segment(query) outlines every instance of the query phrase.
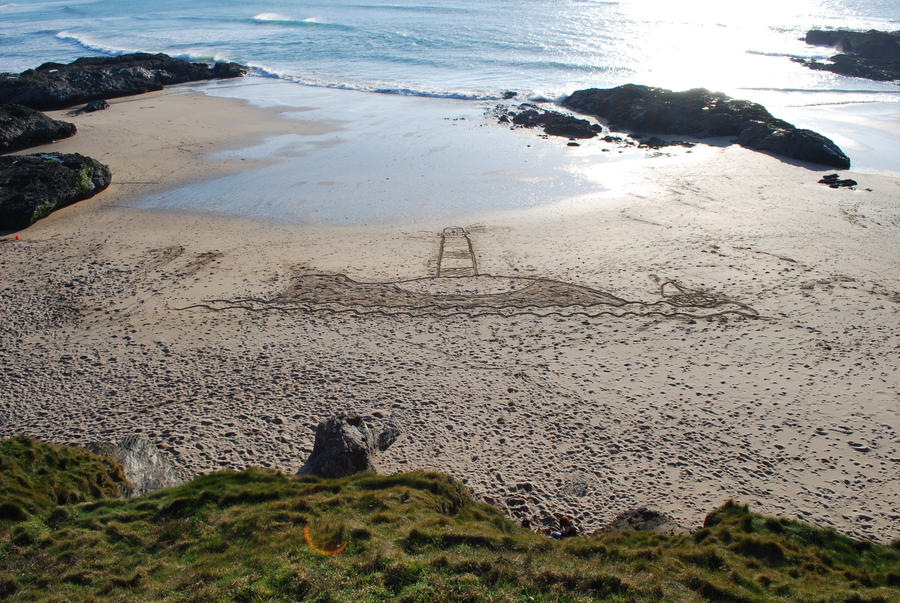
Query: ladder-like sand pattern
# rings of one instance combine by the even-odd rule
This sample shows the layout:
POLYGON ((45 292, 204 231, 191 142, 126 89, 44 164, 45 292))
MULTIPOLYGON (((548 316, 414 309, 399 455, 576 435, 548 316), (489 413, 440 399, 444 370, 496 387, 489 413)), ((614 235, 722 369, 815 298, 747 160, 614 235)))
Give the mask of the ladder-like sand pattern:
POLYGON ((447 227, 442 231, 435 277, 465 277, 478 275, 477 264, 472 243, 467 230, 461 227, 447 227))

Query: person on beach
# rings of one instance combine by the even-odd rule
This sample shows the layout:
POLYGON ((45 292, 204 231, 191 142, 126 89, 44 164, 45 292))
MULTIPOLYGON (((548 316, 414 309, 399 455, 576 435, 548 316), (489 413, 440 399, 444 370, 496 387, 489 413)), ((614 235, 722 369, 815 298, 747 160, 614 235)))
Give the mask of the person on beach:
POLYGON ((573 537, 578 534, 578 530, 572 521, 568 516, 563 515, 559 520, 559 530, 551 531, 550 536, 555 540, 559 540, 564 538, 573 537))

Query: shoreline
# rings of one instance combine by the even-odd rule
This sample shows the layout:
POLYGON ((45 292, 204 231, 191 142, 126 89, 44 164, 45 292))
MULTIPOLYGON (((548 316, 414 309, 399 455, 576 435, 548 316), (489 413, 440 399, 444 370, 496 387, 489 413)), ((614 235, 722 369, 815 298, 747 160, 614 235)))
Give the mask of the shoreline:
MULTIPOLYGON (((152 439, 184 474, 261 464, 293 472, 307 459, 316 422, 341 410, 394 418, 404 433, 381 460, 386 470, 436 469, 463 479, 475 494, 519 519, 564 511, 588 531, 628 508, 649 504, 691 527, 711 508, 732 497, 766 513, 789 516, 882 542, 897 538, 896 430, 898 390, 896 311, 900 288, 898 254, 900 181, 892 175, 843 172, 859 181, 857 190, 832 190, 816 182, 821 174, 740 148, 711 148, 692 156, 595 163, 590 153, 499 130, 494 132, 543 153, 530 174, 500 175, 528 194, 524 178, 541 178, 560 165, 598 186, 549 204, 468 212, 369 226, 283 224, 208 214, 136 209, 132 201, 145 192, 176 191, 202 174, 236 177, 271 164, 261 157, 238 156, 271 136, 289 134, 315 142, 293 164, 314 172, 342 144, 346 148, 370 136, 376 100, 345 105, 340 119, 322 123, 316 107, 267 109, 178 88, 116 101, 108 111, 71 118, 80 129, 74 138, 31 151, 81 152, 111 165, 114 185, 96 197, 58 211, 13 237, 0 237, 0 268, 7 274, 1 312, 10 327, 0 337, 0 436, 22 433, 56 442, 81 443, 139 432, 152 439), (678 293, 667 282, 712 299, 746 304, 762 318, 716 317, 698 319, 527 314, 433 317, 364 316, 324 310, 176 310, 204 300, 249 298, 277 300, 323 273, 385 283, 434 276, 443 227, 466 227, 480 275, 554 279, 642 304, 660 303, 678 293), (358 137, 334 143, 361 122, 358 137)), ((442 140, 409 136, 396 161, 433 150, 442 140)), ((350 153, 336 169, 350 183, 359 154, 350 153)), ((449 131, 455 113, 442 106, 429 113, 449 131)), ((459 139, 450 137, 450 153, 464 151, 459 139)))

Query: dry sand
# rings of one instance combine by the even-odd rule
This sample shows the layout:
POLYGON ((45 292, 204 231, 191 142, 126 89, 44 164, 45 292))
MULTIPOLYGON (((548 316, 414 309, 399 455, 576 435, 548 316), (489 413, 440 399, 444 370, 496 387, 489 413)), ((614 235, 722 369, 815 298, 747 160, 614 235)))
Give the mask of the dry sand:
POLYGON ((589 531, 629 508, 647 504, 694 528, 713 507, 733 497, 757 511, 796 518, 882 542, 900 537, 900 463, 898 410, 900 399, 900 181, 895 176, 845 173, 861 182, 856 190, 831 190, 816 182, 822 174, 739 148, 699 150, 694 156, 600 166, 597 176, 617 183, 607 195, 526 210, 377 227, 288 226, 201 214, 136 210, 128 200, 194 178, 239 170, 240 160, 210 162, 204 151, 239 147, 273 133, 322 135, 336 124, 281 119, 277 112, 178 89, 116 101, 107 112, 77 116, 78 136, 44 149, 85 153, 111 165, 115 184, 99 196, 53 214, 26 230, 0 238, 0 436, 26 434, 54 442, 78 443, 142 432, 168 452, 182 475, 255 465, 297 471, 312 448, 314 424, 336 411, 355 412, 400 424, 404 434, 380 459, 384 470, 436 469, 463 479, 475 494, 520 519, 567 513, 589 531))

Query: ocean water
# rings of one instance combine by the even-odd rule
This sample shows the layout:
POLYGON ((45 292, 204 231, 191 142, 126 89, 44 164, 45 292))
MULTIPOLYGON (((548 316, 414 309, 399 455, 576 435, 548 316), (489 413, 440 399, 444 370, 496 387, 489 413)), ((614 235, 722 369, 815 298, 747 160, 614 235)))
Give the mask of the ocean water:
MULTIPOLYGON (((81 56, 146 51, 202 61, 229 60, 252 66, 252 74, 241 81, 201 87, 211 94, 239 97, 261 105, 308 106, 312 99, 323 106, 317 117, 377 114, 380 120, 362 134, 346 129, 329 151, 314 159, 302 148, 309 140, 286 153, 285 142, 259 148, 274 155, 302 155, 326 173, 351 158, 368 166, 369 177, 354 181, 354 193, 343 191, 346 201, 336 205, 334 186, 287 182, 298 167, 286 162, 280 172, 245 176, 243 182, 255 182, 246 192, 258 194, 264 181, 281 184, 268 187, 268 202, 222 208, 219 199, 238 182, 207 183, 154 198, 150 206, 219 210, 242 215, 296 215, 296 219, 344 222, 366 215, 373 219, 404 212, 474 209, 481 199, 493 198, 500 207, 535 204, 542 199, 591 194, 603 187, 589 179, 571 184, 572 160, 587 165, 615 155, 543 149, 544 142, 502 139, 473 130, 461 137, 428 125, 426 129, 434 138, 458 139, 460 149, 475 140, 494 148, 504 148, 506 155, 471 153, 461 160, 459 148, 434 151, 430 177, 418 177, 393 167, 406 164, 402 142, 382 148, 374 141, 402 131, 409 141, 418 135, 402 118, 406 110, 441 121, 441 116, 465 116, 470 125, 486 105, 512 90, 520 100, 556 100, 577 89, 635 83, 678 89, 703 87, 762 103, 778 117, 829 136, 849 154, 855 170, 900 172, 900 86, 809 70, 789 58, 831 56, 833 49, 808 46, 801 40, 809 28, 900 29, 900 0, 757 0, 751 3, 714 0, 245 0, 159 0, 138 4, 124 0, 22 0, 0 3, 0 71, 17 72, 50 61, 69 61, 81 56), (533 186, 537 152, 543 153, 542 166, 558 175, 533 186), (497 182, 497 174, 519 173, 522 187, 505 187, 497 182), (353 199, 384 199, 365 213, 353 199), (296 202, 284 201, 284 185, 297 192, 296 202), (390 187, 375 172, 394 174, 390 187), (442 185, 431 186, 440 171, 442 185), (472 198, 464 208, 457 201, 472 198)), ((336 182, 342 174, 334 173, 320 181, 336 182)))
POLYGON ((807 70, 789 60, 790 56, 827 56, 831 50, 808 46, 799 39, 811 27, 900 29, 900 3, 896 0, 762 0, 750 2, 639 0, 300 0, 160 0, 138 4, 125 0, 25 0, 0 3, 0 71, 20 71, 49 60, 65 61, 89 54, 116 54, 129 51, 161 52, 197 60, 233 60, 253 66, 257 75, 278 77, 303 84, 371 91, 487 99, 508 90, 553 99, 580 88, 631 82, 679 89, 700 86, 754 99, 783 95, 782 104, 814 104, 876 101, 884 94, 897 101, 898 87, 807 70))

